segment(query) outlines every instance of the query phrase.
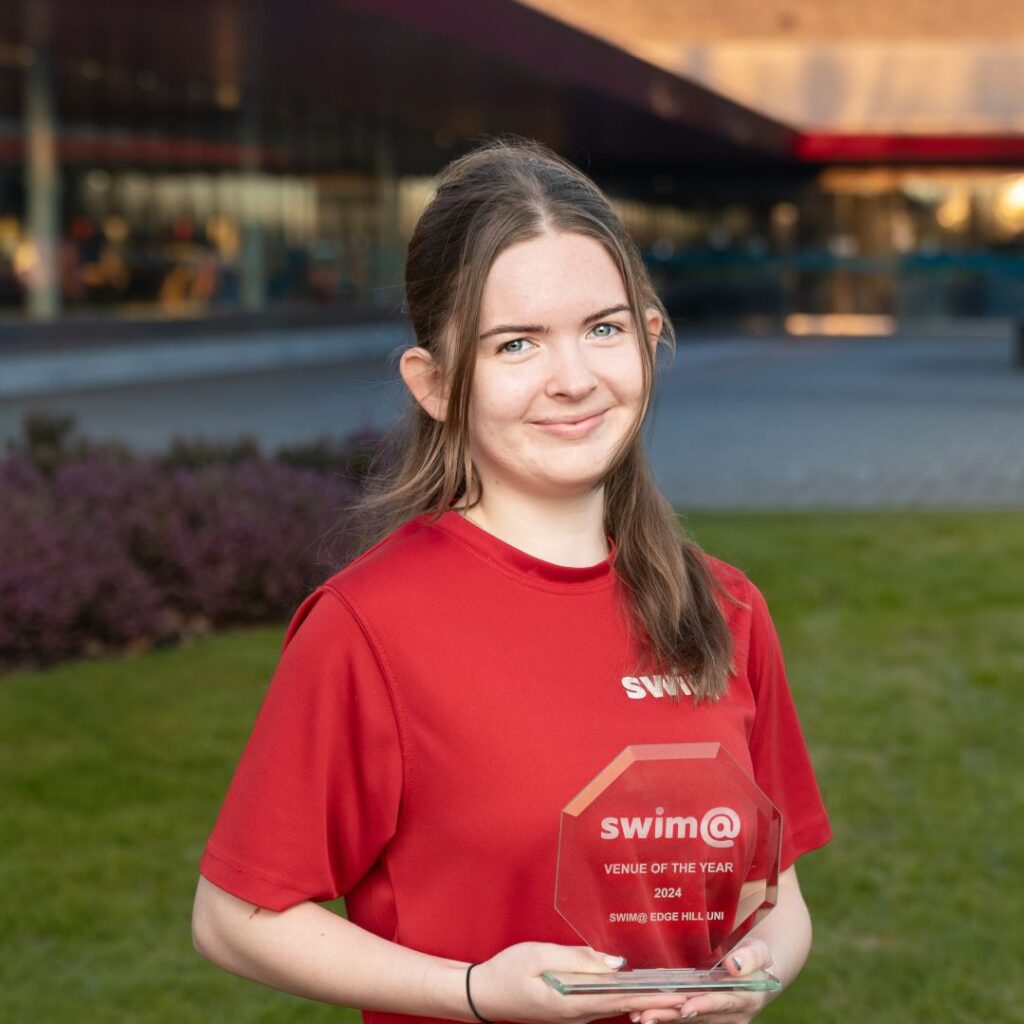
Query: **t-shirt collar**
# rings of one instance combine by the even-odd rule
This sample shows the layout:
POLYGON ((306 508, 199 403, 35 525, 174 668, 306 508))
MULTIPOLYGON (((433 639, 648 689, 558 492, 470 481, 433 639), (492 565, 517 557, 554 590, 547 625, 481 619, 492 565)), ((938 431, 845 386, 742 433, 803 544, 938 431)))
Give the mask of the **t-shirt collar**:
POLYGON ((566 585, 592 583, 608 580, 612 578, 615 553, 614 539, 607 536, 610 552, 605 559, 593 565, 581 567, 561 565, 538 558, 498 538, 453 509, 448 509, 435 524, 458 537, 479 552, 514 573, 531 579, 566 585))

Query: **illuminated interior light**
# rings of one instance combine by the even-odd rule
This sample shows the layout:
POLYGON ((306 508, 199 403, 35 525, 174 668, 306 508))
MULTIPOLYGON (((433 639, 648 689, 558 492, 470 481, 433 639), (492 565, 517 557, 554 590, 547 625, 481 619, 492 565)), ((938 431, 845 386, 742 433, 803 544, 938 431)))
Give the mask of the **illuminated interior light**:
POLYGON ((28 239, 24 239, 16 246, 12 262, 14 271, 17 276, 24 279, 32 274, 38 262, 38 249, 35 243, 28 239))
POLYGON ((111 175, 106 170, 100 169, 94 169, 86 174, 85 181, 87 188, 97 192, 105 191, 110 187, 111 181, 111 175))
POLYGON ((225 109, 236 109, 240 104, 241 99, 239 87, 233 83, 225 82, 217 84, 215 91, 215 101, 220 108, 225 109))
POLYGON ((959 230, 966 226, 970 216, 970 200, 968 194, 964 192, 957 192, 947 198, 938 208, 935 215, 938 223, 947 230, 959 230))
POLYGON ((994 212, 1000 227, 1009 232, 1016 233, 1024 230, 1024 176, 1014 178, 1006 187, 1001 190, 995 203, 994 212))
POLYGON ((785 328, 788 334, 795 336, 867 336, 872 337, 889 336, 895 333, 896 325, 894 317, 884 315, 846 314, 807 314, 795 313, 787 316, 785 320, 785 328))

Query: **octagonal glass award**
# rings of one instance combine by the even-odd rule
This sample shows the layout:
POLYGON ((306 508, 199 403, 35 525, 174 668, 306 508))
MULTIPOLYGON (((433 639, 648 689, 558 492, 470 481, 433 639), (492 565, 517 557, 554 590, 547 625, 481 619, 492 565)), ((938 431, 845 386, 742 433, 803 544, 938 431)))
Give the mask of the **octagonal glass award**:
POLYGON ((729 989, 774 990, 781 984, 767 971, 735 979, 720 964, 732 948, 776 904, 782 829, 781 813, 720 743, 681 743, 628 746, 562 810, 554 906, 591 948, 626 958, 628 969, 608 974, 544 973, 545 981, 564 994, 605 991, 671 991, 729 989))

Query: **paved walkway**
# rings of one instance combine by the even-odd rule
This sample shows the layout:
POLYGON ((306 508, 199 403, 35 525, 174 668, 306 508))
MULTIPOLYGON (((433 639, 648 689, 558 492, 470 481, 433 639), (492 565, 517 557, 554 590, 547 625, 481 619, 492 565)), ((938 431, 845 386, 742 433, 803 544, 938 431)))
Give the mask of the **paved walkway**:
MULTIPOLYGON (((1024 506, 1024 372, 1012 369, 1010 338, 1001 336, 818 340, 774 338, 686 340, 663 380, 651 441, 652 460, 661 486, 679 507, 785 507, 1024 506)), ((74 413, 83 432, 96 437, 121 437, 143 449, 159 448, 174 434, 232 437, 248 432, 270 447, 320 435, 391 425, 404 407, 405 395, 386 356, 408 337, 400 328, 366 326, 264 333, 248 340, 212 338, 179 350, 165 344, 135 348, 123 345, 101 352, 0 357, 0 439, 17 434, 23 413, 32 407, 74 413)))
POLYGON ((765 507, 1024 506, 1024 373, 1012 368, 1010 338, 959 338, 746 342, 712 362, 698 363, 683 356, 668 375, 655 423, 651 455, 661 484, 680 507, 765 507))

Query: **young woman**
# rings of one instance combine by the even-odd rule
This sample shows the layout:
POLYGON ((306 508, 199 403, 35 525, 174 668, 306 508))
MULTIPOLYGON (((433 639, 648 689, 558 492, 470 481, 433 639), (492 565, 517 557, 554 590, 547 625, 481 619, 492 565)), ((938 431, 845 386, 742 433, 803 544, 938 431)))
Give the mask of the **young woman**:
POLYGON ((634 246, 602 193, 576 168, 535 143, 498 140, 449 164, 410 241, 406 271, 408 307, 418 344, 402 354, 400 371, 415 401, 406 447, 387 485, 367 500, 361 514, 378 528, 364 553, 311 594, 294 615, 276 672, 202 858, 193 919, 194 944, 202 955, 230 971, 301 996, 365 1009, 368 1024, 399 1024, 408 1015, 456 1021, 582 1022, 623 1014, 642 1024, 697 1019, 718 1023, 751 1021, 767 998, 757 992, 561 996, 540 979, 545 970, 604 972, 620 966, 616 951, 585 948, 552 906, 560 809, 626 745, 718 740, 757 780, 785 816, 778 905, 736 948, 728 967, 737 976, 768 967, 787 985, 804 963, 812 936, 793 861, 829 839, 829 829, 789 693, 777 637, 761 595, 746 576, 681 538, 672 508, 654 486, 640 432, 651 398, 657 347, 673 344, 672 330, 634 246), (671 678, 661 699, 636 684, 658 672, 671 678), (345 896, 347 920, 317 904, 345 896))

